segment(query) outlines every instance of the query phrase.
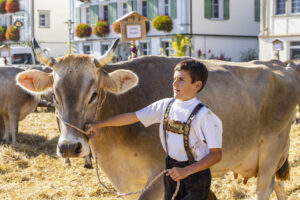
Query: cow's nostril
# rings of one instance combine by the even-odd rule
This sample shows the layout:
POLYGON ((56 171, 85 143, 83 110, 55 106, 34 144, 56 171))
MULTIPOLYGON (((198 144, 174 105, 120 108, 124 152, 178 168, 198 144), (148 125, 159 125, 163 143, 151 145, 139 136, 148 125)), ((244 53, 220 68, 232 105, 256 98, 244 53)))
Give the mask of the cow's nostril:
POLYGON ((76 149, 75 150, 75 154, 80 154, 81 152, 82 147, 81 143, 78 143, 76 149))

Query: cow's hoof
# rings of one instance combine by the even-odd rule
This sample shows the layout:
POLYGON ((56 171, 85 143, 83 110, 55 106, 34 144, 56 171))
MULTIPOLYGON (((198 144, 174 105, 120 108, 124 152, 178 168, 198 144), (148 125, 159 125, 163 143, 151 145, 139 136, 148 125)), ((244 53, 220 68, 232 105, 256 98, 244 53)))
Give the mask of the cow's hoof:
POLYGON ((64 164, 67 166, 71 166, 71 162, 69 158, 65 158, 64 160, 64 164))
POLYGON ((9 144, 8 140, 4 139, 1 139, 1 143, 2 145, 7 144, 9 144))
POLYGON ((93 169, 93 165, 91 164, 86 164, 85 162, 84 168, 91 169, 93 169))

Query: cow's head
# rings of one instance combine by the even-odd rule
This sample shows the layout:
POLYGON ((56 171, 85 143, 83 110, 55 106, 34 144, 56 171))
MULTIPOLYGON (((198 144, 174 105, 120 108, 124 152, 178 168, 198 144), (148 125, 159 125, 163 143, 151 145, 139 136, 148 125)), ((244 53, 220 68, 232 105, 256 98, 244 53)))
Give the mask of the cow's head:
MULTIPOLYGON (((26 71, 19 74, 16 79, 19 86, 25 90, 33 94, 40 94, 52 89, 54 94, 54 102, 58 116, 65 121, 83 130, 85 123, 93 121, 97 105, 97 100, 101 89, 112 93, 120 94, 125 92, 137 85, 138 78, 133 72, 126 70, 117 70, 108 74, 101 68, 108 63, 111 59, 118 43, 119 39, 115 41, 111 48, 103 56, 98 59, 91 55, 67 55, 56 59, 47 55, 42 51, 37 42, 33 38, 33 45, 39 60, 53 69, 52 73, 47 73, 35 70, 26 71)), ((61 134, 57 146, 57 154, 62 157, 82 157, 88 155, 90 151, 87 138, 72 128, 63 123, 60 123, 61 134)))

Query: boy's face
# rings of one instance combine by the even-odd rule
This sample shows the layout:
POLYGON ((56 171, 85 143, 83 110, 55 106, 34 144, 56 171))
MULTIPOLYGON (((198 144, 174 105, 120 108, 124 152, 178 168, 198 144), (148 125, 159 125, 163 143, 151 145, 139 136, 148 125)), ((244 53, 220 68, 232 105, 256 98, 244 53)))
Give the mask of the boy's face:
POLYGON ((188 72, 184 70, 179 70, 181 71, 175 71, 174 74, 173 88, 174 98, 179 100, 186 101, 191 99, 195 97, 198 91, 202 86, 202 82, 200 81, 195 81, 193 84, 191 78, 189 72, 188 72))

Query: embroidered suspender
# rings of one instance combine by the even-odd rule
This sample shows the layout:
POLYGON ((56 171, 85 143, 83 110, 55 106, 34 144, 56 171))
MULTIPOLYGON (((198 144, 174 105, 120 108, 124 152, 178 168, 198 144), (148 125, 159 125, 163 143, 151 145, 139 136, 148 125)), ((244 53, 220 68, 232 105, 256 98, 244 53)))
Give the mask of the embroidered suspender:
POLYGON ((167 155, 169 155, 168 152, 167 138, 166 133, 168 122, 169 113, 173 103, 175 100, 176 99, 172 99, 169 103, 164 115, 163 128, 164 133, 165 145, 167 155))
MULTIPOLYGON (((198 112, 204 105, 200 103, 194 108, 194 109, 190 115, 186 123, 185 123, 183 136, 184 142, 184 147, 190 164, 194 162, 194 158, 189 147, 189 134, 192 120, 193 120, 198 112)), ((166 132, 168 124, 168 119, 170 110, 175 99, 172 99, 168 105, 168 106, 164 115, 163 126, 164 133, 165 145, 167 154, 168 156, 168 152, 167 139, 166 132)))
POLYGON ((194 109, 190 115, 188 119, 184 128, 184 145, 187 156, 190 164, 191 164, 195 161, 193 156, 189 147, 189 136, 191 125, 192 120, 193 120, 198 112, 204 105, 200 103, 194 108, 194 109))

